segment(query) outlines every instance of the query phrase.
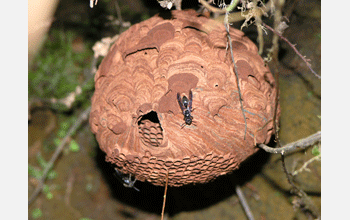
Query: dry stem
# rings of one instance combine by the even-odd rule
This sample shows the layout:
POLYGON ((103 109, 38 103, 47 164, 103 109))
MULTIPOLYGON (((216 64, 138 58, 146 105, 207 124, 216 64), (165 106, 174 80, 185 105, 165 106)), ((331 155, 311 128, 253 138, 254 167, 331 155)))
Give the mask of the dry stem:
POLYGON ((257 146, 263 149, 267 152, 272 153, 277 153, 285 155, 296 152, 296 151, 300 150, 305 149, 320 141, 321 139, 321 131, 319 131, 307 137, 294 142, 288 144, 282 147, 278 148, 271 148, 264 144, 260 144, 257 146))
POLYGON ((318 156, 313 157, 309 160, 305 162, 301 168, 297 170, 292 173, 292 176, 296 176, 299 173, 305 170, 306 171, 311 172, 309 171, 311 170, 306 167, 314 161, 320 161, 321 157, 321 155, 316 155, 318 156))
MULTIPOLYGON (((246 137, 247 127, 246 117, 245 115, 242 101, 243 101, 241 92, 239 82, 238 72, 236 64, 234 59, 232 47, 232 42, 229 31, 228 14, 229 12, 228 9, 225 16, 224 25, 227 32, 227 36, 230 49, 231 57, 232 61, 234 65, 234 70, 236 78, 237 86, 239 95, 239 99, 244 120, 245 124, 245 128, 244 139, 244 141, 246 137)), ((233 5, 235 2, 236 1, 232 0, 230 5, 233 5)))
POLYGON ((236 192, 238 196, 240 202, 243 207, 244 210, 249 220, 254 220, 254 217, 247 202, 243 193, 241 189, 237 184, 236 187, 236 192))
POLYGON ((288 182, 290 183, 292 187, 292 191, 291 192, 296 194, 299 198, 300 196, 300 203, 299 205, 304 207, 304 209, 309 211, 314 217, 318 219, 320 218, 320 214, 317 208, 314 204, 312 200, 310 198, 303 190, 296 186, 292 180, 292 176, 288 171, 285 164, 285 156, 282 152, 281 157, 282 165, 287 177, 288 182))
POLYGON ((164 194, 163 204, 161 216, 161 220, 163 220, 164 216, 165 207, 166 199, 167 189, 168 185, 168 181, 169 177, 168 179, 169 170, 167 171, 166 182, 164 194))

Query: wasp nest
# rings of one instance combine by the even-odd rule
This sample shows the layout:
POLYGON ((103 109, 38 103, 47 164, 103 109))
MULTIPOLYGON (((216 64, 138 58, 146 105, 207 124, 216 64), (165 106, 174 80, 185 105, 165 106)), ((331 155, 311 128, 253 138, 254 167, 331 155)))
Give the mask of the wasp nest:
POLYGON ((275 82, 270 71, 258 54, 256 46, 240 31, 230 27, 233 55, 236 63, 246 123, 245 123, 239 98, 234 65, 232 61, 225 27, 221 24, 200 15, 192 11, 172 11, 170 17, 164 18, 158 15, 131 27, 120 36, 102 62, 95 76, 95 91, 92 101, 90 120, 91 128, 96 137, 101 149, 107 154, 106 160, 114 165, 117 169, 125 174, 131 173, 140 181, 148 181, 155 185, 165 185, 167 173, 169 186, 179 186, 191 183, 204 183, 239 168, 240 163, 258 150, 254 143, 268 143, 274 131, 272 121, 274 111, 276 92, 275 82), (188 105, 182 105, 192 119, 192 123, 185 123, 184 112, 179 105, 184 103, 183 96, 189 101, 192 92, 192 108, 188 105), (180 104, 177 96, 178 92, 180 96, 180 104))

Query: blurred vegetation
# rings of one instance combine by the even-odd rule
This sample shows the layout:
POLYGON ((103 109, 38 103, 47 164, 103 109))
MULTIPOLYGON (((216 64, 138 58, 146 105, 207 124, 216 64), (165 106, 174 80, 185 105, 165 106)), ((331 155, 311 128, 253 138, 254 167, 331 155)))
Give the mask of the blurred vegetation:
POLYGON ((29 71, 28 79, 29 81, 29 97, 48 98, 62 98, 75 90, 75 88, 83 82, 83 74, 84 67, 89 66, 93 53, 91 49, 92 45, 91 43, 85 43, 80 46, 84 47, 78 51, 74 49, 74 41, 78 39, 77 34, 71 31, 51 30, 45 42, 42 50, 34 60, 29 71))
POLYGON ((115 1, 107 0, 101 0, 92 10, 89 6, 89 1, 79 0, 73 3, 67 0, 61 0, 56 11, 54 20, 40 52, 36 56, 34 60, 29 64, 28 83, 28 97, 30 104, 33 102, 43 104, 53 110, 60 112, 73 112, 77 107, 88 106, 94 89, 94 83, 92 69, 93 52, 92 48, 95 43, 105 37, 112 37, 126 30, 129 27, 122 27, 117 21, 121 18, 125 21, 130 21, 132 25, 148 18, 159 10, 144 10, 142 3, 139 9, 131 8, 132 3, 128 4, 122 1, 118 1, 119 5, 115 1), (64 99, 74 92, 77 93, 73 104, 67 106, 64 99))

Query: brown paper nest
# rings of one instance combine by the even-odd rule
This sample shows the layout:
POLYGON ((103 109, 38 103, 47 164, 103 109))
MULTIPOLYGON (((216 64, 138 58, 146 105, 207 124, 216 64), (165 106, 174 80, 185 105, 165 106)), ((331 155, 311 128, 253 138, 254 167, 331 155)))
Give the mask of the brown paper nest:
POLYGON ((268 143, 274 131, 272 122, 274 111, 276 92, 275 81, 269 69, 258 54, 256 46, 240 31, 230 27, 230 33, 234 58, 237 66, 240 86, 247 123, 247 128, 245 140, 245 124, 239 98, 234 67, 228 46, 228 40, 224 25, 198 14, 192 10, 180 11, 171 11, 171 16, 164 18, 158 15, 133 26, 121 34, 102 62, 95 76, 95 91, 92 101, 90 120, 91 128, 96 137, 100 147, 106 154, 106 160, 111 163, 124 174, 132 174, 140 181, 147 181, 155 185, 165 185, 167 173, 169 186, 179 186, 192 183, 205 183, 239 168, 240 163, 258 150, 254 143, 268 143), (184 118, 177 100, 177 92, 188 97, 190 89, 193 94, 193 124, 184 125, 184 118))

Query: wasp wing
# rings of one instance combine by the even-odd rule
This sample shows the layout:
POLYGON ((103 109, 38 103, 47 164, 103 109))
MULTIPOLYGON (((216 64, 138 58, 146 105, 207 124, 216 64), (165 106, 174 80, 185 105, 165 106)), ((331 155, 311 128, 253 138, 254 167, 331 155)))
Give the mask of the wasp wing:
POLYGON ((189 94, 189 110, 192 111, 192 92, 190 89, 189 94))
POLYGON ((183 105, 182 100, 179 93, 177 93, 177 99, 180 107, 182 111, 183 113, 185 109, 185 107, 183 105))

